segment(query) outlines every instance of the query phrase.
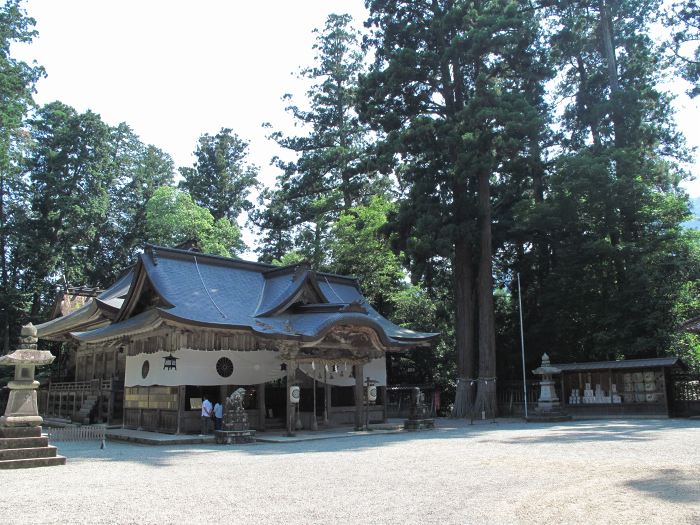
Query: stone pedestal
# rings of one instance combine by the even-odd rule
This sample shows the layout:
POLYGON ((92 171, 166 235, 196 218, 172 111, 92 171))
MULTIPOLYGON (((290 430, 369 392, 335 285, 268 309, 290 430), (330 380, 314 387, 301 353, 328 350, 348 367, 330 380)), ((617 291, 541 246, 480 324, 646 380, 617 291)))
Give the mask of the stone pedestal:
POLYGON ((545 353, 542 358, 542 362, 541 366, 531 372, 534 374, 541 376, 540 385, 540 394, 535 412, 529 415, 526 420, 536 422, 553 422, 570 420, 571 416, 563 412, 559 399, 556 393, 554 375, 558 374, 562 371, 555 367, 551 366, 549 356, 545 353))
POLYGON ((433 429, 435 425, 434 419, 430 417, 430 413, 429 409, 425 404, 423 395, 418 387, 412 388, 411 409, 408 419, 404 421, 404 430, 414 431, 416 430, 433 429))
POLYGON ((245 390, 241 388, 232 393, 226 400, 224 409, 222 430, 215 431, 215 436, 217 444, 231 444, 252 443, 256 441, 255 430, 250 430, 247 415, 243 406, 243 397, 245 390))
POLYGON ((54 359, 50 352, 37 350, 37 332, 35 327, 30 324, 22 328, 19 348, 13 353, 0 357, 0 365, 15 366, 15 378, 7 384, 10 390, 6 412, 0 419, 0 469, 11 469, 65 464, 66 458, 56 454, 56 448, 48 445, 48 438, 41 436, 41 424, 43 420, 38 413, 36 390, 40 383, 34 379, 35 367, 50 364, 54 359))

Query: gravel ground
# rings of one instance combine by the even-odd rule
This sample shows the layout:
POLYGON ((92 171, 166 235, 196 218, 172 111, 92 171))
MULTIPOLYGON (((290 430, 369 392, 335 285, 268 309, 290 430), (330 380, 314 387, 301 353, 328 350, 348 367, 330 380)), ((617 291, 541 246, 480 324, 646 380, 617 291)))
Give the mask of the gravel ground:
POLYGON ((60 453, 69 458, 66 466, 0 472, 0 523, 370 523, 586 523, 627 523, 700 524, 700 420, 627 420, 583 421, 552 425, 501 422, 470 425, 443 419, 437 431, 366 436, 293 443, 222 447, 214 445, 150 446, 110 443, 101 451, 96 443, 57 443, 60 453))

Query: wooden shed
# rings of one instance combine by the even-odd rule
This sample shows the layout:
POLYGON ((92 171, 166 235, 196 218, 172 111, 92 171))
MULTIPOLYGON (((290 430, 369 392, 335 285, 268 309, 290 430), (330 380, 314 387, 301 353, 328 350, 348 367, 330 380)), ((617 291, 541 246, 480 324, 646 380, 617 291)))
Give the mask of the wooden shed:
POLYGON ((656 358, 580 363, 552 364, 562 371, 559 379, 561 400, 566 411, 575 417, 598 416, 671 416, 671 401, 672 397, 671 376, 674 371, 686 370, 686 366, 677 356, 656 358))

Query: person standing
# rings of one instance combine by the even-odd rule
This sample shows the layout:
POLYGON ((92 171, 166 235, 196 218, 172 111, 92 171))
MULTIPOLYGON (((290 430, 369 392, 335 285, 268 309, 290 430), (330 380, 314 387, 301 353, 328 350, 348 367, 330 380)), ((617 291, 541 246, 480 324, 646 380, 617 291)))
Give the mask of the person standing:
POLYGON ((212 404, 208 399, 206 395, 204 395, 203 398, 201 414, 201 435, 205 435, 208 434, 209 428, 209 423, 211 419, 212 415, 212 404))
POLYGON ((218 400, 214 406, 214 412, 215 430, 221 430, 222 428, 223 410, 223 406, 218 400))

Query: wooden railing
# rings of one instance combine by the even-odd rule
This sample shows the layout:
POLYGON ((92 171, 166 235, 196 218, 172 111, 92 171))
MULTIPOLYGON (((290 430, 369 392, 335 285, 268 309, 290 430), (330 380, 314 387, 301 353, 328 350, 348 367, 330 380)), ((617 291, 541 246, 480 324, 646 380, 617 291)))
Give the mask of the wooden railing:
MULTIPOLYGON (((505 380, 497 383, 497 398, 499 415, 507 417, 510 416, 520 416, 524 415, 524 394, 522 381, 509 381, 505 380)), ((539 381, 528 380, 527 385, 527 400, 528 410, 533 410, 536 405, 539 394, 539 381)))
POLYGON ((105 425, 86 425, 84 426, 51 427, 45 428, 46 433, 50 441, 90 441, 92 440, 101 441, 105 440, 105 425))
POLYGON ((50 391, 61 392, 65 392, 69 391, 73 392, 82 392, 89 391, 93 390, 93 381, 84 381, 82 382, 68 382, 50 383, 48 387, 50 391))
POLYGON ((120 389, 121 383, 111 377, 110 379, 97 379, 75 382, 49 382, 48 387, 39 391, 39 407, 42 414, 49 416, 67 417, 74 418, 78 413, 83 404, 90 396, 94 396, 97 400, 96 406, 97 420, 112 421, 116 407, 121 414, 120 407, 115 406, 115 394, 120 389))

